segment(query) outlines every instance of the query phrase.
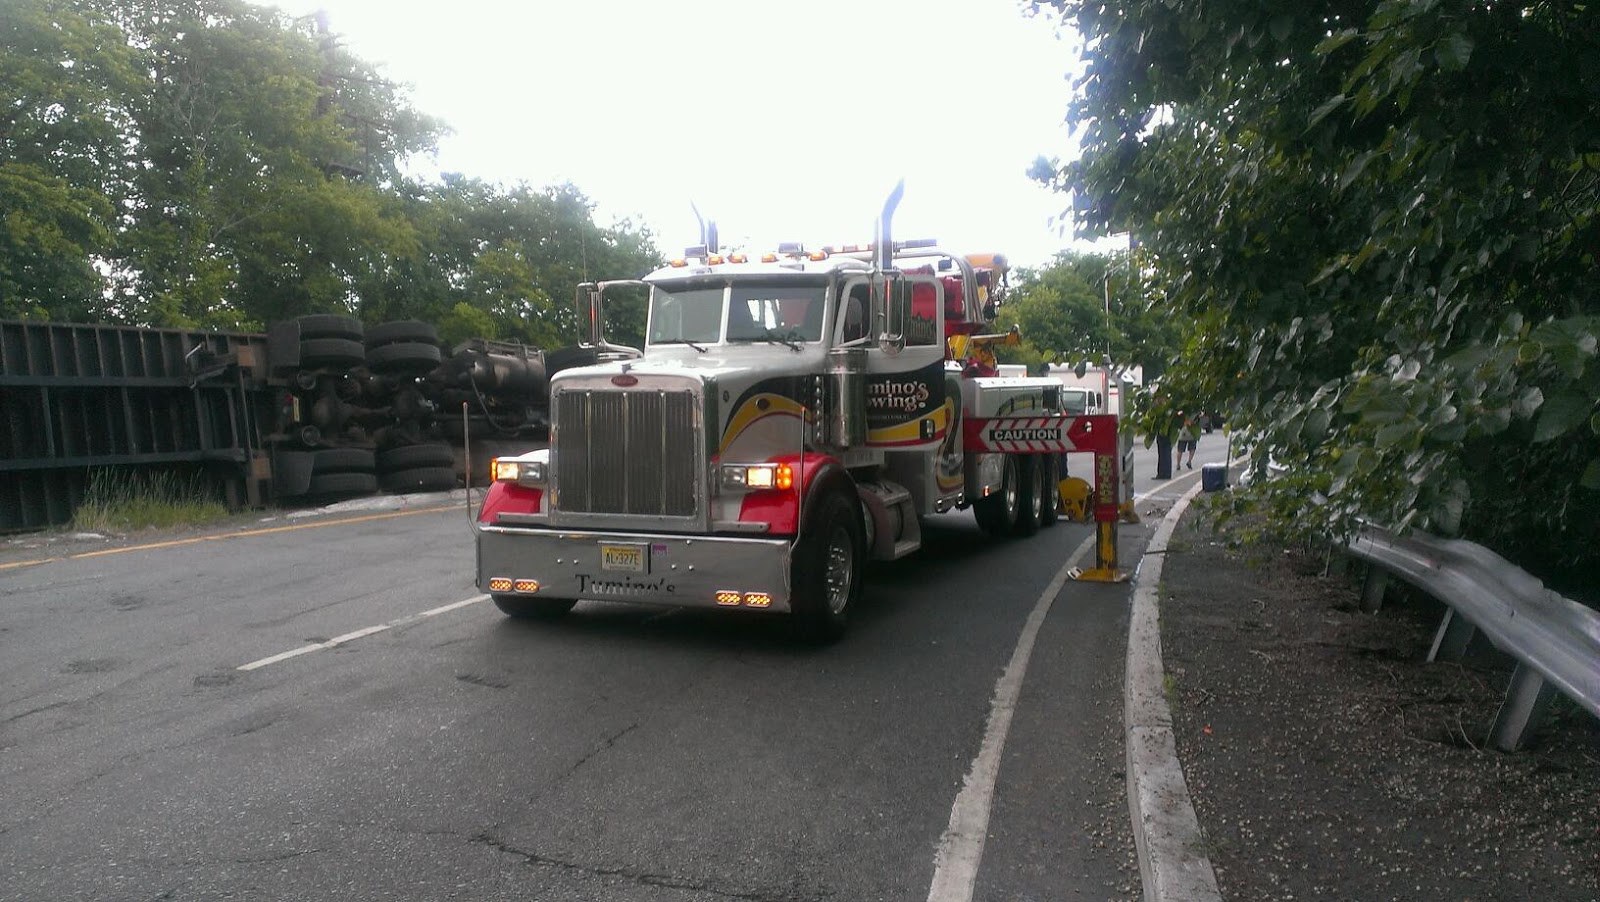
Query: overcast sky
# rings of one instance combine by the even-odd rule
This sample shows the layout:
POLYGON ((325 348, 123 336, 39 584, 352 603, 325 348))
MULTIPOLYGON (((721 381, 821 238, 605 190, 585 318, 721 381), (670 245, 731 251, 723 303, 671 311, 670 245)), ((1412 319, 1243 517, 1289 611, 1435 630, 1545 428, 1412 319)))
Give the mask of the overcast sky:
POLYGON ((782 3, 763 0, 454 0, 423 6, 384 0, 281 0, 276 4, 295 16, 326 8, 331 26, 355 53, 410 87, 414 104, 451 126, 434 167, 508 184, 523 181, 538 187, 570 181, 597 203, 602 224, 624 215, 649 225, 667 255, 699 240, 693 206, 718 224, 724 248, 741 244, 757 252, 794 239, 813 245, 870 240, 875 217, 897 179, 906 179, 906 194, 895 220, 895 238, 932 237, 955 251, 1007 253, 1018 264, 1039 266, 1073 241, 1054 219, 1069 203, 1026 177, 1036 155, 1071 157, 1075 146, 1063 123, 1078 55, 1076 39, 1045 18, 1025 18, 1017 0, 808 0, 782 3))

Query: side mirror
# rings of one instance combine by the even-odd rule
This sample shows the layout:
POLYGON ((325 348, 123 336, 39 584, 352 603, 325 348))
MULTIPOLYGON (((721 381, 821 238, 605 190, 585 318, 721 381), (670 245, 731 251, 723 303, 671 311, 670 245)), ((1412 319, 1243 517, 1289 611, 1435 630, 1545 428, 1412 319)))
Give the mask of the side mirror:
POLYGON ((577 286, 575 304, 580 326, 580 333, 588 337, 585 342, 580 342, 581 347, 597 347, 603 343, 603 331, 601 311, 601 294, 598 286, 594 283, 583 283, 577 286))

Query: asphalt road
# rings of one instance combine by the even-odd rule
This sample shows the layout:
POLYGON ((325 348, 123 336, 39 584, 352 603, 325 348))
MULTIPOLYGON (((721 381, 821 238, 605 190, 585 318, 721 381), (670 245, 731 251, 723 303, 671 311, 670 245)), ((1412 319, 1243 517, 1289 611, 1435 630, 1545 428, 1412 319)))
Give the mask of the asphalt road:
MULTIPOLYGON (((20 538, 0 553, 0 900, 151 899, 925 900, 1134 899, 1139 894, 1123 777, 1122 685, 1129 587, 1062 580, 1071 555, 1093 548, 1091 527, 1066 522, 1026 540, 989 541, 965 512, 932 518, 921 554, 870 570, 868 592, 845 641, 822 649, 794 644, 778 620, 736 611, 685 612, 587 602, 558 624, 525 625, 503 618, 472 586, 471 531, 459 506, 251 522, 205 534, 124 540, 20 538)), ((1199 467, 1170 482, 1152 481, 1153 453, 1141 452, 1135 491, 1157 507, 1199 478, 1199 467)), ((1121 562, 1131 571, 1151 524, 1121 526, 1121 562)), ((1221 460, 1221 434, 1204 438, 1198 460, 1221 460)))

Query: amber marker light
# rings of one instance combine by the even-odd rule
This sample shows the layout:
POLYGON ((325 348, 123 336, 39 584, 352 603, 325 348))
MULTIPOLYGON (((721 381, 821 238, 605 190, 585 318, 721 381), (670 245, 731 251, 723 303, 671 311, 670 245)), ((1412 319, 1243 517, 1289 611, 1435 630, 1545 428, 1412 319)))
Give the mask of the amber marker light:
POLYGON ((793 468, 788 464, 780 464, 775 468, 774 475, 774 486, 780 490, 790 490, 793 486, 793 468))
POLYGON ((718 590, 715 595, 716 604, 720 606, 735 606, 739 604, 742 598, 742 593, 732 590, 718 590))
POLYGON ((510 578, 500 577, 493 577, 488 582, 488 588, 490 592, 501 592, 510 591, 513 587, 513 582, 510 578))
POLYGON ((534 579, 517 579, 514 584, 516 592, 523 593, 537 593, 540 589, 540 583, 534 579))
POLYGON ((753 592, 744 594, 743 601, 746 606, 756 608, 765 608, 770 606, 772 602, 771 594, 760 592, 753 592))

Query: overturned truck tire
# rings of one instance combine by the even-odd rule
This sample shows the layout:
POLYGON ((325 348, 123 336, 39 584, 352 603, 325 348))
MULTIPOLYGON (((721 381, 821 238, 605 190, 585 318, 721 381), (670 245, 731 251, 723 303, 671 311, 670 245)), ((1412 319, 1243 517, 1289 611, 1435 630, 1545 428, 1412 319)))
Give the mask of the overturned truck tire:
POLYGON ((435 326, 426 322, 415 320, 404 320, 382 323, 366 330, 365 342, 369 349, 399 343, 420 343, 436 345, 438 341, 438 335, 435 326))
POLYGON ((454 490, 457 486, 457 478, 453 467, 419 467, 384 474, 380 480, 381 484, 385 491, 392 493, 430 492, 454 490))
POLYGON ((453 446, 441 443, 426 443, 395 447, 379 453, 376 460, 377 469, 384 474, 420 468, 453 468, 455 460, 453 446))

